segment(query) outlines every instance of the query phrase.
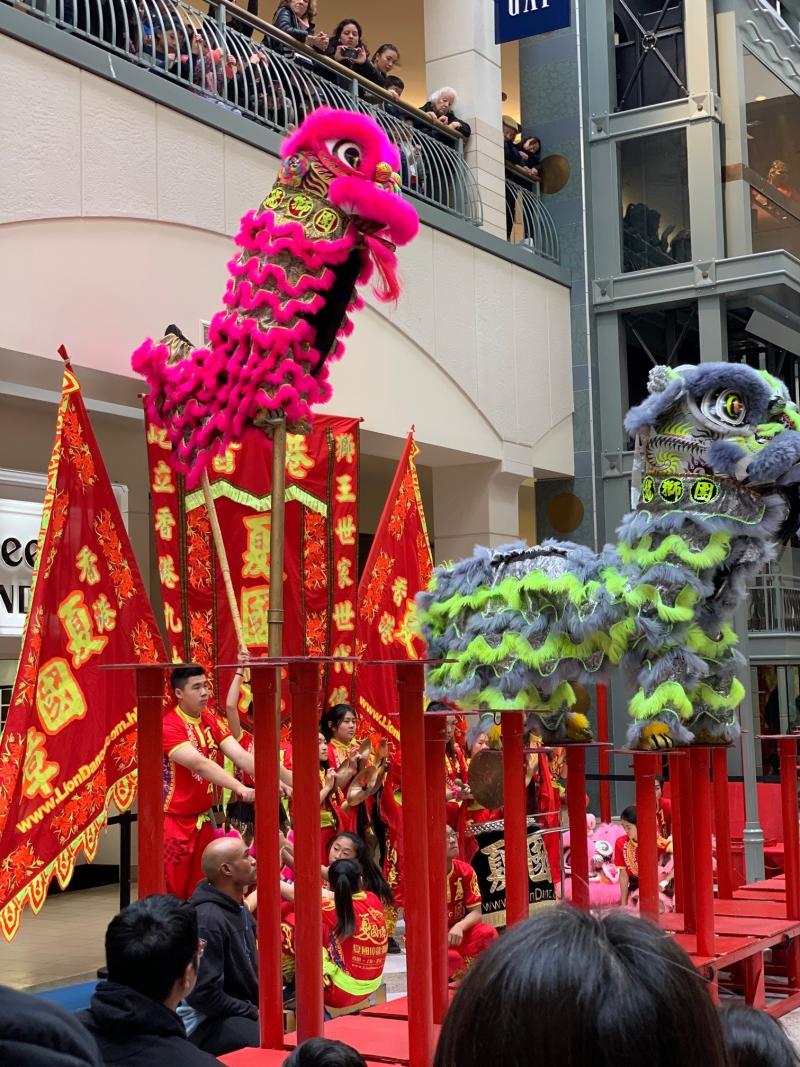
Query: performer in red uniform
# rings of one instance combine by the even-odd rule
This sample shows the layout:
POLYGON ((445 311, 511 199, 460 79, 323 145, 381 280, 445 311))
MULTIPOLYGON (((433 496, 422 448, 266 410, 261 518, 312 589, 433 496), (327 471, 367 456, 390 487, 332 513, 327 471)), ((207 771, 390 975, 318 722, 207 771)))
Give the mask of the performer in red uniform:
POLYGON ((328 766, 336 772, 336 790, 331 799, 336 810, 340 829, 356 832, 356 813, 354 808, 347 804, 348 787, 360 769, 358 754, 358 743, 355 738, 356 724, 356 714, 349 704, 338 704, 324 711, 321 719, 320 730, 327 742, 328 766))
POLYGON ((252 776, 254 772, 253 759, 232 736, 226 725, 208 708, 209 690, 204 668, 190 664, 177 667, 171 673, 171 685, 178 705, 163 717, 164 809, 164 843, 166 891, 187 900, 202 877, 201 861, 203 850, 213 837, 213 827, 209 810, 213 802, 214 786, 230 789, 240 800, 254 802, 254 789, 245 785, 224 770, 217 761, 219 751, 230 758, 235 765, 252 776))
MULTIPOLYGON (((448 715, 446 719, 445 737, 446 815, 448 825, 458 830, 462 830, 462 806, 469 793, 467 782, 468 769, 466 760, 462 749, 455 737, 457 720, 455 715, 448 715)), ((441 702, 431 702, 428 706, 427 711, 442 711, 448 706, 441 702)))
POLYGON ((476 956, 486 949, 497 937, 497 931, 491 926, 481 921, 481 900, 476 873, 472 867, 458 858, 458 834, 450 827, 446 828, 446 842, 448 869, 447 886, 448 936, 448 975, 451 980, 466 973, 476 956))
POLYGON ((388 938, 381 902, 374 894, 363 890, 361 866, 353 860, 340 859, 331 864, 327 875, 335 899, 322 903, 323 945, 324 1002, 329 1009, 339 1009, 355 1005, 367 999, 380 985, 387 951, 388 938))
POLYGON ((623 906, 627 905, 630 893, 637 889, 639 881, 637 832, 637 814, 635 806, 629 806, 622 811, 620 818, 620 822, 626 834, 616 840, 614 851, 614 862, 619 870, 620 878, 621 902, 623 906))
POLYGON ((671 837, 672 814, 671 813, 671 800, 662 796, 662 780, 656 779, 655 785, 657 809, 656 811, 657 829, 658 837, 666 841, 671 837))

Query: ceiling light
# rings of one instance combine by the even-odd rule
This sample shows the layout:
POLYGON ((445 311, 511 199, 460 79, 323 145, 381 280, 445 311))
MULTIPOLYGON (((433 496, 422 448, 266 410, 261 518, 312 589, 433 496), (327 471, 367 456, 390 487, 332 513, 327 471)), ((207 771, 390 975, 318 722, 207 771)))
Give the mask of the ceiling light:
POLYGON ((758 95, 755 97, 755 101, 758 102, 762 102, 766 100, 767 98, 766 96, 762 94, 763 95, 758 95))

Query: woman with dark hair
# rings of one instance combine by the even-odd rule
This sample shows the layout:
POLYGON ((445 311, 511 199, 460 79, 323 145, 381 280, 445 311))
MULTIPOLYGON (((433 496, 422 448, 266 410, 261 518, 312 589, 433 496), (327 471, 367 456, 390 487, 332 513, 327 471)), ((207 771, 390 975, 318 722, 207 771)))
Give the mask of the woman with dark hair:
POLYGON ((686 952, 667 933, 629 913, 614 910, 596 915, 563 905, 546 909, 527 922, 516 925, 479 957, 461 983, 443 1024, 433 1067, 514 1067, 529 1063, 556 1063, 565 1067, 728 1067, 720 1023, 703 978, 698 974, 686 952))
POLYGON ((386 88, 388 79, 392 74, 395 67, 400 61, 399 50, 396 45, 389 43, 384 43, 373 53, 370 63, 370 71, 366 76, 380 86, 386 88))
POLYGON ((324 1038, 311 1038, 298 1045, 294 1050, 283 1062, 283 1067, 367 1067, 366 1062, 358 1051, 352 1047, 334 1039, 324 1038))
POLYGON ((372 81, 376 81, 380 84, 377 73, 369 60, 366 44, 363 39, 363 32, 360 23, 354 19, 348 18, 340 20, 330 36, 326 54, 337 62, 358 74, 372 81))
POLYGON ((737 1004, 720 1010, 719 1015, 730 1067, 798 1067, 800 1061, 781 1025, 772 1017, 764 1012, 750 1006, 737 1004))
POLYGON ((328 859, 330 865, 344 858, 358 863, 362 870, 364 888, 378 898, 384 906, 393 905, 394 897, 390 887, 372 856, 364 840, 359 835, 345 831, 336 834, 331 841, 328 859))
POLYGON ((639 881, 638 858, 637 819, 636 806, 629 806, 624 809, 620 816, 620 822, 626 834, 616 840, 614 850, 614 862, 619 869, 620 875, 621 903, 623 907, 627 905, 631 893, 638 889, 639 881))
POLYGON ((361 866, 353 860, 340 859, 330 865, 328 879, 333 895, 333 901, 325 901, 322 906, 324 998, 325 1008, 335 1010, 354 1006, 364 1002, 380 985, 387 949, 387 931, 380 900, 373 893, 365 891, 361 866))

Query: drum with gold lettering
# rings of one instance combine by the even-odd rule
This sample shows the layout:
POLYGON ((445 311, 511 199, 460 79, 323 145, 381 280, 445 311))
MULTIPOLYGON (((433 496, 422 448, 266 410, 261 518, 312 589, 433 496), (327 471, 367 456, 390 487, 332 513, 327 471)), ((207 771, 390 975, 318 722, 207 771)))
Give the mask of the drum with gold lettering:
MULTIPOLYGON (((475 824, 467 828, 466 833, 474 837, 477 848, 471 862, 477 875, 482 899, 482 920, 496 927, 505 926, 506 894, 504 820, 497 821, 475 824)), ((557 898, 540 824, 530 815, 527 819, 527 834, 529 893, 529 915, 540 908, 556 903, 557 898)))

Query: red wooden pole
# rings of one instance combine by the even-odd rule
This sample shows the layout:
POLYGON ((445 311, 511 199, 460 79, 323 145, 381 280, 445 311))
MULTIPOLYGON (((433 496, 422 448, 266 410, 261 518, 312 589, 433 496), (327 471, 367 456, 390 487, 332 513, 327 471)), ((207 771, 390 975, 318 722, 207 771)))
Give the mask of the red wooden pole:
POLYGON ((734 886, 731 846, 730 815, 728 781, 727 747, 720 747, 712 752, 714 806, 714 818, 716 846, 718 898, 723 899, 732 899, 734 886))
POLYGON ((797 761, 797 740, 793 738, 782 738, 779 742, 782 810, 784 846, 787 914, 788 919, 800 919, 800 832, 798 828, 798 811, 797 792, 798 784, 797 761))
POLYGON ((695 882, 695 896, 697 935, 697 953, 702 956, 712 956, 714 952, 714 921, 713 866, 711 843, 712 831, 712 819, 711 815, 712 797, 709 774, 710 770, 709 751, 704 748, 695 747, 690 750, 690 766, 694 807, 693 818, 693 839, 695 882))
MULTIPOLYGON (((598 741, 605 742, 609 741, 608 703, 608 693, 606 684, 597 684, 596 689, 597 717, 597 731, 598 741)), ((600 821, 607 824, 611 822, 612 815, 611 798, 611 781, 601 779, 599 787, 600 821)), ((600 775, 608 775, 610 767, 610 761, 609 750, 605 747, 600 747, 598 751, 598 770, 600 775)))
POLYGON ((657 756, 649 753, 634 753, 634 769, 636 792, 637 822, 637 852, 639 875, 639 909, 642 916, 656 921, 659 913, 658 886, 658 863, 655 779, 658 772, 659 760, 657 756))
POLYGON ((411 661, 396 666, 399 697, 400 731, 402 742, 402 771, 404 870, 404 908, 406 925, 409 1046, 409 1067, 430 1067, 434 1043, 431 962, 431 928, 428 902, 429 880, 427 834, 428 829, 426 789, 422 786, 425 770, 425 740, 423 702, 424 677, 422 664, 411 661))
POLYGON ((521 713, 504 713, 502 720, 503 754, 505 868, 506 878, 506 927, 528 918, 529 907, 528 857, 526 815, 525 760, 523 737, 523 717, 521 713))
POLYGON ((433 1021, 438 1024, 442 1022, 448 1006, 447 938, 447 869, 445 832, 446 822, 445 802, 446 790, 445 755, 446 716, 432 714, 425 716, 425 776, 427 796, 428 843, 428 859, 430 894, 430 914, 433 1006, 433 1021))
POLYGON ((668 756, 670 772, 671 828, 672 837, 674 890, 675 910, 679 913, 684 913, 684 896, 683 873, 684 868, 683 847, 683 827, 681 811, 681 792, 679 787, 677 763, 684 757, 680 754, 673 753, 668 756))
POLYGON ((137 824, 138 846, 138 898, 164 892, 165 884, 163 832, 163 734, 162 730, 164 683, 163 668, 154 666, 136 668, 137 714, 138 820, 137 824))
POLYGON ((677 773, 676 778, 680 794, 680 819, 682 870, 678 872, 682 880, 684 926, 685 932, 696 933, 697 925, 694 849, 695 838, 694 829, 694 802, 690 758, 677 756, 674 762, 677 773))
POLYGON ((579 744, 570 744, 565 747, 567 774, 566 788, 570 838, 572 902, 575 906, 588 910, 590 905, 589 882, 589 867, 587 837, 586 806, 585 747, 579 744))
POLYGON ((296 662, 289 665, 289 683, 292 696, 292 763, 293 785, 292 817, 295 840, 295 912, 299 919, 295 930, 297 1026, 298 1043, 323 1034, 322 924, 320 892, 320 836, 318 710, 320 679, 320 664, 311 662, 296 662))
POLYGON ((255 835, 258 870, 257 877, 258 887, 257 931, 259 954, 259 995, 260 1047, 265 1048, 283 1048, 283 1021, 281 951, 281 919, 279 835, 279 727, 276 712, 276 673, 279 667, 250 664, 254 728, 255 772, 257 796, 255 835))

